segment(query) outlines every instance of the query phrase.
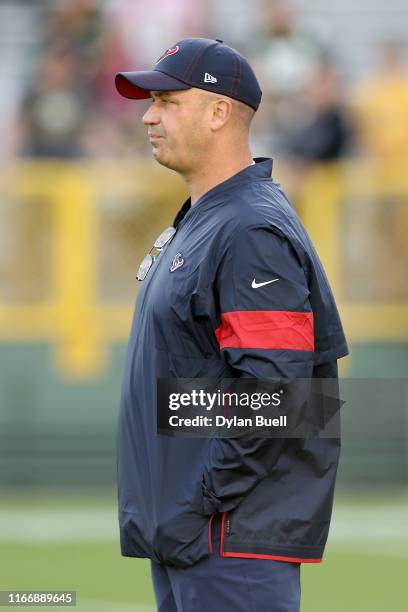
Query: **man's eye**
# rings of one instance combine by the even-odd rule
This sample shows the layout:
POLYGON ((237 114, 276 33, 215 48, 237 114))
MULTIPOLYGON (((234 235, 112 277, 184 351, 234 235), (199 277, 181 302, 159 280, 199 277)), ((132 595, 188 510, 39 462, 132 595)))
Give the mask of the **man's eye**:
POLYGON ((175 100, 168 98, 160 97, 162 98, 158 98, 154 99, 153 97, 153 102, 157 102, 162 105, 169 105, 167 104, 175 103, 175 100))

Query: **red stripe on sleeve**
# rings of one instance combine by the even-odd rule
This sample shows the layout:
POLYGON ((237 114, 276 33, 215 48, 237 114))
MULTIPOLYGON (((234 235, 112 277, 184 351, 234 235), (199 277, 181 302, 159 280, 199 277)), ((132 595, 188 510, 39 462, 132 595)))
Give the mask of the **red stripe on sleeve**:
POLYGON ((287 349, 291 350, 314 351, 313 312, 272 311, 235 311, 221 314, 221 325, 214 331, 221 349, 228 348, 287 349))

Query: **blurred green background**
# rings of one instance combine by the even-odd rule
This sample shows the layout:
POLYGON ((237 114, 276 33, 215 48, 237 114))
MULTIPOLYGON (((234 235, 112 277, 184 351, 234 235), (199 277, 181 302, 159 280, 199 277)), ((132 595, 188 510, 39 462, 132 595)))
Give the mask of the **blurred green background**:
POLYGON ((0 590, 76 590, 79 610, 109 612, 154 610, 148 561, 121 558, 117 523, 115 437, 125 350, 137 288, 135 275, 140 261, 162 229, 169 225, 187 193, 179 178, 153 163, 141 117, 149 102, 136 103, 119 98, 112 85, 115 71, 153 67, 156 58, 178 39, 194 35, 221 38, 246 54, 255 67, 265 96, 252 128, 252 153, 274 157, 274 179, 282 182, 316 246, 331 282, 352 352, 341 364, 343 408, 343 449, 331 531, 323 564, 302 566, 303 612, 401 612, 407 608, 408 530, 408 142, 407 4, 402 0, 389 0, 386 9, 379 2, 360 0, 358 11, 351 1, 281 0, 158 0, 154 14, 147 0, 0 1, 0 52, 3 131, 0 152, 0 590))

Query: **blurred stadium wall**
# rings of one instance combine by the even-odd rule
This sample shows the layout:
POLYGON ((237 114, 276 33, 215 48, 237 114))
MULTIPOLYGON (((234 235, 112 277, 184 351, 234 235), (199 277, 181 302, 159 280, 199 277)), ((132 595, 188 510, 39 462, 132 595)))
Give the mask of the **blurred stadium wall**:
MULTIPOLYGON (((277 156, 273 174, 286 188, 315 243, 334 290, 351 349, 351 356, 341 362, 343 382, 343 455, 340 474, 342 487, 408 484, 408 412, 407 389, 408 355, 408 188, 407 159, 402 152, 383 157, 359 145, 359 128, 350 113, 348 143, 340 155, 300 158, 273 138, 280 119, 274 116, 273 101, 306 99, 300 134, 316 109, 307 93, 308 77, 296 89, 279 92, 268 81, 268 67, 262 62, 272 43, 282 50, 282 82, 289 72, 301 32, 308 30, 314 57, 319 47, 327 60, 327 48, 341 84, 335 104, 346 116, 352 106, 353 90, 376 65, 375 48, 386 39, 404 40, 408 5, 401 0, 391 0, 386 7, 378 1, 324 3, 318 0, 297 2, 295 34, 276 35, 262 30, 263 46, 257 43, 266 3, 203 0, 190 15, 185 2, 173 0, 172 39, 165 40, 141 10, 147 3, 75 1, 67 2, 0 2, 0 34, 2 78, 0 93, 5 128, 1 148, 0 198, 0 486, 16 487, 113 485, 115 478, 115 429, 125 348, 137 287, 135 275, 139 262, 162 229, 170 224, 186 193, 180 179, 151 162, 140 120, 144 104, 124 103, 112 95, 112 75, 119 69, 143 65, 130 31, 140 20, 151 43, 143 48, 149 63, 165 47, 188 33, 220 37, 249 53, 262 75, 267 110, 254 124, 254 154, 277 156)), ((319 100, 334 102, 324 79, 319 100)), ((390 97, 390 115, 400 117, 390 97)), ((407 127, 398 121, 402 135, 407 127)))

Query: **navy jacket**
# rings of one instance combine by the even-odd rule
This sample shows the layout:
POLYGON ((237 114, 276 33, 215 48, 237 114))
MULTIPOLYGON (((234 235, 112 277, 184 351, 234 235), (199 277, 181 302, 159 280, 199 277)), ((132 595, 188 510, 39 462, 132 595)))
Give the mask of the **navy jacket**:
POLYGON ((138 292, 123 381, 118 433, 118 476, 121 549, 124 556, 145 557, 179 567, 189 566, 212 552, 211 521, 216 512, 222 513, 221 555, 317 563, 321 559, 328 533, 339 452, 339 439, 215 439, 160 436, 156 432, 156 378, 225 377, 288 378, 337 377, 337 360, 348 352, 338 312, 322 266, 306 232, 278 183, 271 180, 272 160, 260 158, 255 163, 209 191, 192 208, 188 199, 175 219, 176 235, 153 264, 138 292), (262 284, 278 277, 280 282, 262 284))

